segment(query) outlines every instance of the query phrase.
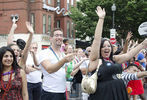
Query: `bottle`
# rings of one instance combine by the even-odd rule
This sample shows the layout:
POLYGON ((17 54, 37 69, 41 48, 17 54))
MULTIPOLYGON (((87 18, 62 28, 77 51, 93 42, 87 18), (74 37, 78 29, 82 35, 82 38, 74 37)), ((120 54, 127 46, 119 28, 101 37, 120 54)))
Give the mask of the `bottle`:
POLYGON ((66 75, 68 81, 71 77, 71 75, 70 75, 72 71, 73 67, 72 62, 70 62, 67 68, 66 75))

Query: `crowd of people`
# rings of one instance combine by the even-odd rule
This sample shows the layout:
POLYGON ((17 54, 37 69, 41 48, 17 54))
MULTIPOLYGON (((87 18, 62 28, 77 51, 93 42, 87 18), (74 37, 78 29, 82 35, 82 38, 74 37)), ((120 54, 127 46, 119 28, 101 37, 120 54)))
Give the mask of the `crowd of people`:
POLYGON ((26 26, 30 34, 26 43, 23 39, 14 40, 14 33, 18 25, 14 21, 8 35, 7 46, 0 47, 0 99, 5 100, 70 100, 71 93, 72 94, 74 90, 76 95, 78 96, 80 89, 80 84, 88 68, 88 75, 91 76, 96 70, 98 65, 100 65, 97 75, 98 76, 96 92, 93 94, 89 94, 82 91, 82 100, 129 100, 133 95, 133 100, 136 100, 136 96, 139 95, 142 100, 146 100, 144 93, 144 89, 143 84, 145 84, 147 79, 145 78, 147 75, 147 41, 146 39, 139 44, 138 42, 132 42, 131 37, 133 36, 131 32, 128 32, 124 45, 121 49, 117 44, 112 44, 108 38, 102 38, 104 20, 106 15, 105 9, 103 9, 99 5, 96 9, 96 13, 98 16, 98 20, 97 25, 95 30, 94 39, 91 45, 85 49, 79 48, 74 48, 74 46, 68 43, 68 39, 64 39, 63 34, 63 30, 60 28, 55 28, 50 35, 50 41, 51 45, 46 49, 38 51, 38 46, 37 42, 33 40, 34 31, 32 25, 28 22, 26 22, 26 26), (98 63, 102 60, 101 64, 98 63))

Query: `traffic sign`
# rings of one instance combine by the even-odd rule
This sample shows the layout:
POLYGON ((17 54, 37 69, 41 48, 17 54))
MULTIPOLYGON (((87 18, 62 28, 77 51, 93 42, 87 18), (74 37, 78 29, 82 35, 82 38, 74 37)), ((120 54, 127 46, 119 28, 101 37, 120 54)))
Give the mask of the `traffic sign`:
POLYGON ((110 29, 110 38, 116 38, 116 29, 110 29))

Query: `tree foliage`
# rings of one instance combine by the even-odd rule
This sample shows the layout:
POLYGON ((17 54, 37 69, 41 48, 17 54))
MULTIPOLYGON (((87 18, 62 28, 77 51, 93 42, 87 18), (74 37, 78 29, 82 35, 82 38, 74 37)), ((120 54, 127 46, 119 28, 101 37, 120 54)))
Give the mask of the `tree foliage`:
POLYGON ((80 2, 77 2, 77 8, 71 8, 71 12, 72 14, 70 15, 73 20, 75 24, 76 36, 77 38, 84 39, 88 36, 91 38, 92 41, 93 37, 98 19, 98 17, 95 11, 97 6, 99 5, 100 6, 106 10, 106 14, 103 31, 103 37, 108 37, 109 39, 110 34, 110 30, 112 27, 112 17, 113 11, 112 13, 111 7, 115 1, 116 8, 115 15, 115 29, 117 30, 118 36, 116 37, 121 38, 125 38, 127 34, 128 31, 132 31, 133 33, 134 38, 141 38, 138 33, 138 28, 141 23, 147 21, 147 2, 144 0, 115 0, 117 1, 111 0, 80 0, 80 2))

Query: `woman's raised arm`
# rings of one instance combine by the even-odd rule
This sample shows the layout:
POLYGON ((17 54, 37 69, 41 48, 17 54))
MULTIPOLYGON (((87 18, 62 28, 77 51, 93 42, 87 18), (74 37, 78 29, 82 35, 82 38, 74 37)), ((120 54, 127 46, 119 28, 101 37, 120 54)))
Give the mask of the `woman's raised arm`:
POLYGON ((25 68, 25 66, 28 55, 29 48, 31 44, 34 32, 32 25, 28 22, 26 22, 26 24, 27 28, 30 33, 30 34, 25 47, 22 55, 19 62, 19 66, 21 66, 24 70, 25 68))
POLYGON ((90 55, 90 62, 89 71, 92 71, 96 69, 98 63, 97 62, 99 61, 97 61, 100 55, 99 54, 100 50, 100 46, 102 34, 104 20, 106 13, 104 8, 102 9, 99 5, 96 10, 96 12, 99 18, 96 28, 94 38, 92 45, 92 47, 90 55))

